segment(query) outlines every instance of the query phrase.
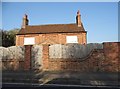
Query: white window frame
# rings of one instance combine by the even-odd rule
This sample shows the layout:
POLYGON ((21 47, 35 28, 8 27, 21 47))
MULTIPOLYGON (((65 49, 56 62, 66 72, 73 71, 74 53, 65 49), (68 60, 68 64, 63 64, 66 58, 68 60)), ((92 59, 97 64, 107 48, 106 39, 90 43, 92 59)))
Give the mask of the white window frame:
POLYGON ((24 40, 24 45, 31 45, 35 44, 35 37, 25 37, 24 40))
POLYGON ((78 37, 76 36, 66 36, 66 43, 78 43, 78 37))

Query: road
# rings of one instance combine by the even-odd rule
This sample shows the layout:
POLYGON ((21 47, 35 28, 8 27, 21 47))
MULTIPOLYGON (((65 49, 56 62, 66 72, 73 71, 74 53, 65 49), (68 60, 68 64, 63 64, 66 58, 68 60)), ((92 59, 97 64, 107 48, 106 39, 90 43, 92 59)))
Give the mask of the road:
POLYGON ((2 89, 7 88, 18 88, 16 89, 20 88, 24 88, 35 89, 40 88, 38 89, 42 88, 46 88, 44 89, 49 88, 73 88, 86 89, 86 88, 89 89, 120 89, 120 87, 116 86, 93 86, 79 85, 67 85, 53 84, 43 84, 45 85, 37 84, 31 84, 17 83, 5 83, 3 84, 2 85, 2 89))
MULTIPOLYGON (((46 88, 46 87, 57 87, 58 88, 58 87, 61 87, 61 88, 71 88, 72 87, 72 88, 79 88, 80 89, 80 88, 83 89, 83 88, 92 88, 92 89, 96 89, 97 88, 100 89, 100 88, 107 88, 108 89, 118 88, 119 82, 118 81, 120 80, 118 76, 118 73, 81 73, 81 72, 46 72, 44 73, 44 76, 41 76, 41 75, 40 76, 36 74, 33 74, 33 75, 31 74, 31 72, 30 73, 5 73, 3 74, 3 77, 2 77, 4 81, 3 81, 3 84, 2 85, 3 87, 17 87, 18 89, 19 87, 22 88, 22 87, 26 87, 27 88, 27 87, 32 89, 36 89, 36 88, 44 88, 45 87, 46 88), (37 79, 37 82, 33 82, 30 80, 31 78, 33 78, 33 79, 37 79), (30 76, 30 79, 29 80, 26 79, 30 76), (11 78, 11 81, 8 81, 9 78, 11 78), (33 78, 33 76, 36 76, 35 78, 33 78), (24 79, 24 80, 21 80, 21 79, 24 79), (32 75, 32 77, 30 75, 32 75), (13 79, 15 80, 13 81, 13 79), (29 74, 29 75, 26 75, 29 74), (20 83, 20 82, 22 82, 20 83), (37 83, 35 84, 35 83, 37 83), (37 76, 36 75, 37 75, 37 76), (5 80, 6 79, 6 80, 5 80), (27 81, 26 80, 27 80, 27 81), (9 82, 9 83, 8 82, 9 82)), ((119 88, 120 88, 120 87, 119 88)))

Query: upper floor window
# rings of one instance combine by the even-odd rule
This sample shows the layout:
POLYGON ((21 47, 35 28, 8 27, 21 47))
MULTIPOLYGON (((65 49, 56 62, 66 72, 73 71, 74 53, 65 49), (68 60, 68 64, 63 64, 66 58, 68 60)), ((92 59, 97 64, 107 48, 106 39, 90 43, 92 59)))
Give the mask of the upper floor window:
POLYGON ((66 36, 66 42, 69 43, 78 43, 78 37, 76 36, 66 36))
POLYGON ((35 38, 33 37, 25 37, 24 40, 24 45, 31 45, 35 44, 35 38))

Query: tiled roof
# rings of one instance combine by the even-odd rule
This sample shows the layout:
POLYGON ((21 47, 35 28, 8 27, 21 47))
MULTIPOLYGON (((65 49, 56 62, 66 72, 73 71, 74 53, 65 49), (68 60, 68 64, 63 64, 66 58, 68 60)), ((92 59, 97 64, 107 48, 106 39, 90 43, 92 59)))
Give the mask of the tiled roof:
POLYGON ((19 31, 18 35, 25 34, 43 34, 58 33, 74 33, 79 32, 77 33, 81 32, 85 32, 86 33, 86 31, 84 29, 83 25, 80 27, 77 26, 77 24, 50 24, 48 25, 35 25, 33 26, 29 25, 25 27, 27 28, 23 29, 23 28, 19 31))

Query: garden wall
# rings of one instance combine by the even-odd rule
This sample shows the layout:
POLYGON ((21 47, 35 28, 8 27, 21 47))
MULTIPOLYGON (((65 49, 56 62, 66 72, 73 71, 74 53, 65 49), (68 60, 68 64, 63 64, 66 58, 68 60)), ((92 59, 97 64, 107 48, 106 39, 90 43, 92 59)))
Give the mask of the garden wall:
POLYGON ((7 48, 3 47, 0 47, 0 69, 7 70, 25 70, 27 66, 28 67, 30 68, 28 69, 33 69, 38 68, 39 70, 39 68, 42 64, 42 46, 38 45, 34 45, 36 46, 12 46, 7 48), (31 52, 28 51, 30 51, 29 48, 31 49, 31 52))
POLYGON ((119 61, 119 53, 120 47, 119 49, 120 43, 116 42, 105 42, 107 43, 99 44, 95 44, 97 43, 92 44, 82 45, 74 44, 64 45, 56 44, 58 45, 54 45, 48 46, 50 45, 44 45, 43 48, 43 55, 44 53, 43 60, 43 68, 44 70, 53 71, 61 70, 64 71, 73 71, 90 72, 98 72, 96 71, 103 72, 118 72, 119 70, 118 59, 119 61))
POLYGON ((117 72, 119 71, 119 67, 120 51, 120 42, 105 42, 101 44, 96 43, 86 44, 88 45, 73 44, 69 44, 63 45, 59 44, 51 45, 37 45, 29 46, 31 45, 25 46, 14 46, 6 48, 2 47, 0 47, 0 65, 1 69, 6 70, 22 70, 37 69, 41 69, 48 71, 72 71, 91 72, 117 72))
POLYGON ((23 69, 24 63, 24 52, 25 48, 21 46, 12 46, 7 48, 1 47, 0 48, 0 61, 1 65, 0 68, 4 70, 16 70, 21 69, 19 70, 23 69))

